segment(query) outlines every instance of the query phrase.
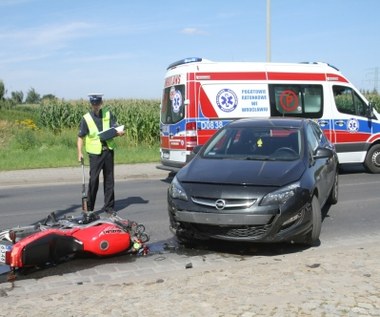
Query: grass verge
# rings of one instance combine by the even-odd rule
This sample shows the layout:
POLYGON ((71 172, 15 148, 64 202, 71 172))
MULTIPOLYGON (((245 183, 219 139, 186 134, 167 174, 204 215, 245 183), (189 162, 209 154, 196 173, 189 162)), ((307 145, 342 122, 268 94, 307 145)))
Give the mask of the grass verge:
MULTIPOLYGON (((76 145, 77 137, 77 131, 74 129, 68 129, 55 134, 47 130, 34 130, 30 128, 4 122, 0 120, 0 171, 27 169, 58 167, 69 167, 78 165, 76 145)), ((130 143, 126 137, 115 138, 117 145, 115 152, 115 163, 119 164, 159 162, 159 144, 155 145, 140 144, 136 145, 130 143)), ((88 160, 86 156, 84 160, 88 160)))

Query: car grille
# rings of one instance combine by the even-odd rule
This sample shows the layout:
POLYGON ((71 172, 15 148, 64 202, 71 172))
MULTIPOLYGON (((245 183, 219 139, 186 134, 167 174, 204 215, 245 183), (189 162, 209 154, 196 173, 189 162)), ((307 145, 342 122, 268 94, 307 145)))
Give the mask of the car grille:
MULTIPOLYGON (((224 207, 221 209, 242 209, 249 208, 255 203, 257 199, 223 199, 224 203, 224 207)), ((217 203, 218 200, 220 201, 222 199, 214 199, 197 197, 191 197, 192 201, 196 204, 203 206, 210 207, 217 209, 216 207, 217 203)))
POLYGON ((270 228, 271 224, 263 225, 250 226, 228 227, 224 227, 208 225, 198 224, 193 224, 193 226, 196 230, 200 232, 205 233, 209 236, 222 236, 232 238, 250 238, 257 239, 263 236, 270 228))

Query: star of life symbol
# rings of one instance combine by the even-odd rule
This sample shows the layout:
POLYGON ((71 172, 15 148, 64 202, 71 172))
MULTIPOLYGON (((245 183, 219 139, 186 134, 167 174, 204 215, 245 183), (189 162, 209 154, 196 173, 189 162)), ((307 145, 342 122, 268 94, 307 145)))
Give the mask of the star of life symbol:
POLYGON ((354 133, 358 132, 359 128, 359 123, 357 119, 353 118, 352 118, 347 121, 347 129, 350 133, 354 133))
POLYGON ((178 90, 177 89, 173 95, 172 104, 173 111, 174 113, 178 113, 182 104, 182 95, 180 91, 178 90))
POLYGON ((237 107, 238 101, 237 95, 231 90, 227 88, 220 91, 219 91, 216 97, 216 101, 217 105, 222 111, 227 112, 231 112, 237 107))

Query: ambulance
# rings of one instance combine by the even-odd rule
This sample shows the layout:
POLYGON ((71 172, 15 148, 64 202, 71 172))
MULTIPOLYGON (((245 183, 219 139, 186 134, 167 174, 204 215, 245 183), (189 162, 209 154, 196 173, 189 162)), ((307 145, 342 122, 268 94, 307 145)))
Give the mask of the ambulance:
POLYGON ((319 124, 328 138, 336 147, 340 164, 353 163, 362 163, 371 173, 380 173, 380 115, 368 101, 338 69, 328 64, 319 62, 305 63, 265 63, 243 62, 215 62, 196 57, 181 60, 173 63, 168 66, 164 82, 164 87, 160 111, 160 146, 161 164, 156 168, 176 172, 191 159, 192 151, 195 146, 204 144, 216 131, 235 119, 250 117, 283 117, 287 116, 312 118, 319 124))

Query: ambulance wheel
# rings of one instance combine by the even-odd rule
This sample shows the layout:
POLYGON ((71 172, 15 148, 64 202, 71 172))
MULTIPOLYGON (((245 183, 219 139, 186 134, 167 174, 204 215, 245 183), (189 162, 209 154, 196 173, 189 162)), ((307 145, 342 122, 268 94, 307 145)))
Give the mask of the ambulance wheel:
POLYGON ((364 165, 367 170, 372 173, 380 173, 380 144, 374 144, 369 150, 366 157, 364 165))

